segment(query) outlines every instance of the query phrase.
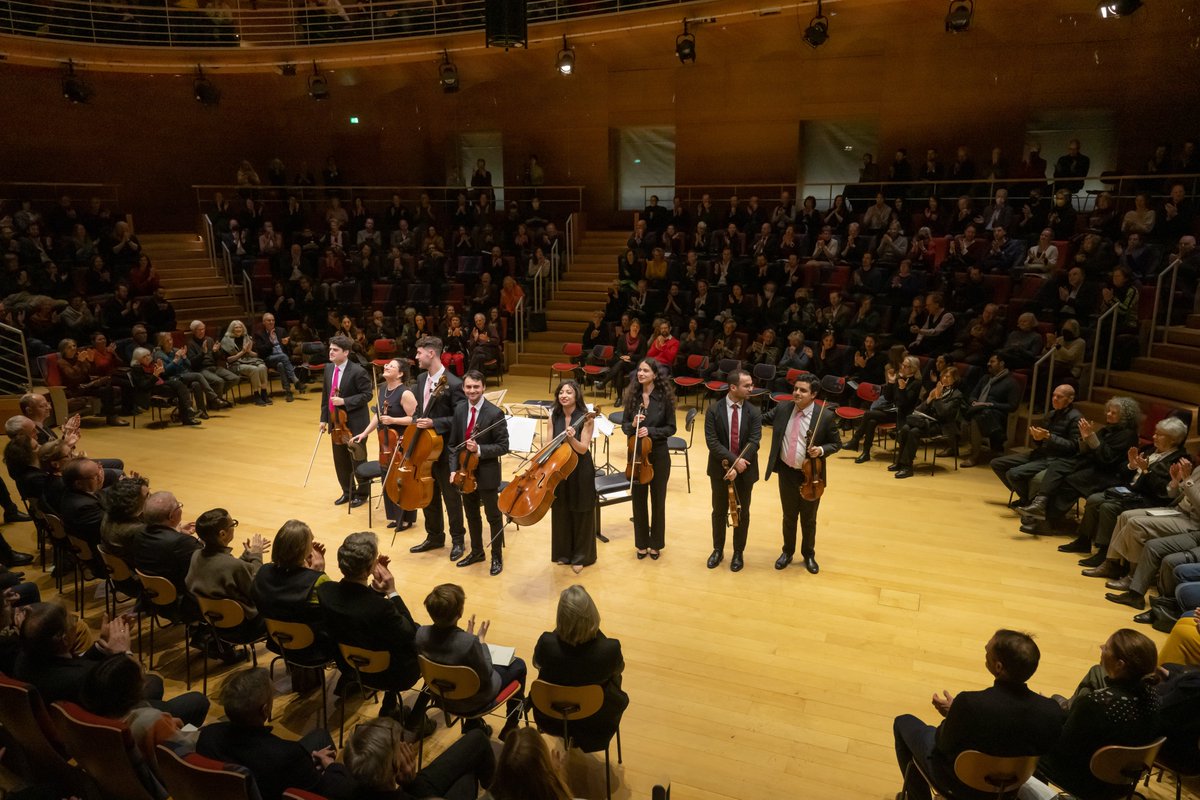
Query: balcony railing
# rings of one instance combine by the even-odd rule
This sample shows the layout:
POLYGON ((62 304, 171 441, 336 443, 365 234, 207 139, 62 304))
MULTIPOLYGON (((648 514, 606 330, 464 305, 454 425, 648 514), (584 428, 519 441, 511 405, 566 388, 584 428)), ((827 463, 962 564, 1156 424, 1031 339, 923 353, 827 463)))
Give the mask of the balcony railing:
MULTIPOLYGON (((0 4, 0 34, 16 35, 86 43, 160 47, 209 47, 220 48, 288 46, 388 40, 483 30, 485 0, 466 0, 462 2, 432 2, 425 0, 385 0, 354 3, 343 0, 308 2, 301 0, 214 0, 202 9, 196 0, 129 5, 77 0, 49 0, 45 2, 10 0, 0 4)), ((695 0, 529 0, 526 21, 531 24, 667 6, 685 5, 695 0)))

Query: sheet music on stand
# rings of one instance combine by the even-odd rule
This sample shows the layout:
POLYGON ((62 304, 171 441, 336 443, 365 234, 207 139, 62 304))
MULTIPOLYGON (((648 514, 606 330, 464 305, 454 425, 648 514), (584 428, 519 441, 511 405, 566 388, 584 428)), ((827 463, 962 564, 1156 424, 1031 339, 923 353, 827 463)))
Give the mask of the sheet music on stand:
MULTIPOLYGON (((612 436, 615 430, 615 424, 606 416, 600 413, 594 420, 593 441, 603 438, 607 438, 612 436)), ((594 405, 589 403, 587 407, 589 411, 595 410, 594 405)))
POLYGON ((533 453, 534 449, 533 444, 539 422, 536 418, 509 415, 506 419, 509 441, 509 451, 513 454, 533 453))
MULTIPOLYGON (((593 448, 593 458, 596 463, 597 471, 602 474, 610 474, 615 471, 609 456, 609 441, 616 430, 615 424, 604 414, 598 414, 594 421, 593 435, 591 444, 593 448), (596 455, 600 447, 604 447, 605 455, 605 463, 600 464, 596 455)), ((590 412, 595 410, 594 404, 587 403, 586 406, 590 412)))

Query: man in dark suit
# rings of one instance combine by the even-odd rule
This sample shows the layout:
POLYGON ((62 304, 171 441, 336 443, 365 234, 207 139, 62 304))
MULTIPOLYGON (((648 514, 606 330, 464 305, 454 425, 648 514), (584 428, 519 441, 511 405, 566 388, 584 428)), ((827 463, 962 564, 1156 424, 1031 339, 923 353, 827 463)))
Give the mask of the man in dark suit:
POLYGON ((452 482, 459 463, 460 454, 463 448, 479 457, 475 472, 476 490, 470 493, 460 492, 470 534, 471 548, 468 554, 456 563, 458 567, 467 567, 485 560, 485 549, 482 537, 481 505, 489 523, 492 555, 490 575, 499 575, 503 568, 503 518, 498 506, 498 494, 501 476, 499 459, 509 451, 507 427, 503 411, 484 399, 484 375, 471 369, 463 376, 462 387, 466 402, 454 408, 450 460, 452 482))
POLYGON ((101 526, 104 514, 102 495, 105 477, 104 472, 98 462, 85 458, 76 458, 66 463, 63 473, 65 491, 59 506, 59 515, 63 521, 66 534, 81 539, 91 547, 95 556, 91 566, 94 575, 105 575, 106 571, 96 548, 101 542, 101 526))
POLYGON ((740 507, 738 523, 734 529, 731 571, 738 572, 744 567, 743 554, 746 544, 753 487, 759 476, 757 456, 762 434, 762 416, 759 410, 747 401, 754 386, 752 376, 743 369, 734 369, 727 376, 729 387, 727 395, 716 403, 710 404, 705 416, 705 438, 709 451, 707 471, 712 489, 712 515, 713 551, 706 564, 710 570, 721 564, 725 544, 729 503, 729 483, 733 483, 740 507))
POLYGON ((972 446, 972 455, 961 463, 963 467, 973 466, 982 459, 982 446, 984 439, 988 441, 992 453, 998 455, 1003 453, 1007 432, 1008 417, 1019 405, 1018 388, 1005 362, 1008 357, 1004 351, 998 351, 991 355, 987 364, 988 378, 978 382, 972 393, 970 404, 964 412, 964 420, 968 428, 968 436, 972 446))
POLYGON ((897 717, 894 723, 895 748, 900 768, 905 778, 904 794, 907 800, 929 800, 930 788, 920 774, 928 775, 940 792, 952 797, 974 797, 981 796, 959 782, 954 773, 954 761, 963 751, 976 750, 997 757, 1039 756, 1048 752, 1057 742, 1066 714, 1057 702, 1031 691, 1025 684, 1036 671, 1041 653, 1029 634, 1003 629, 996 632, 986 645, 985 664, 995 681, 992 687, 976 692, 965 692, 952 696, 945 692, 932 698, 932 704, 945 719, 936 729, 910 714, 897 717), (920 763, 921 773, 913 764, 920 763))
MULTIPOLYGON (((417 342, 416 358, 420 369, 425 370, 425 374, 418 378, 416 396, 418 403, 416 427, 427 430, 431 429, 445 439, 451 435, 455 409, 465 402, 461 380, 446 370, 441 361, 443 343, 438 337, 427 336, 417 342), (439 382, 444 376, 446 383, 444 389, 435 396, 439 382)), ((444 547, 446 523, 442 511, 442 502, 450 519, 448 523, 452 542, 450 559, 457 562, 463 555, 463 544, 465 533, 461 495, 450 482, 450 447, 444 446, 432 469, 435 485, 432 501, 424 510, 426 539, 409 550, 415 554, 444 547)))
POLYGON ((194 534, 194 523, 182 524, 182 505, 171 492, 161 491, 150 494, 146 499, 142 516, 146 528, 133 539, 133 565, 142 572, 163 577, 171 581, 180 597, 182 617, 186 620, 199 619, 199 608, 194 597, 186 590, 186 578, 194 553, 202 548, 202 543, 194 534))
MULTIPOLYGON (((349 359, 353 344, 348 337, 337 335, 330 339, 328 348, 330 363, 326 370, 321 405, 320 425, 322 433, 332 428, 332 417, 336 409, 346 411, 348 426, 352 435, 361 434, 370 423, 369 405, 373 397, 373 386, 371 378, 362 367, 349 359)), ((362 443, 332 444, 334 466, 343 492, 334 503, 338 505, 350 502, 352 509, 365 503, 369 490, 367 482, 357 477, 357 466, 365 460, 366 450, 362 443), (351 498, 352 485, 354 490, 351 498)))
MULTIPOLYGON (((814 375, 806 373, 797 376, 793 389, 793 400, 783 402, 762 418, 764 423, 773 424, 773 437, 764 478, 768 480, 773 472, 779 474, 779 490, 783 514, 783 550, 774 567, 779 570, 786 568, 793 559, 796 547, 797 520, 802 530, 801 553, 806 568, 812 575, 820 572, 815 557, 816 522, 820 499, 805 500, 800 492, 804 479, 801 467, 807 459, 821 459, 838 451, 841 445, 836 428, 836 415, 831 412, 825 413, 824 405, 815 403, 818 380, 814 375)), ((818 464, 818 474, 824 475, 824 461, 818 464)))
POLYGON ((1043 426, 1029 426, 1030 434, 1035 443, 1029 454, 1014 454, 995 459, 991 463, 992 469, 1005 486, 1017 496, 1010 507, 1027 506, 1030 502, 1031 483, 1035 475, 1060 460, 1075 458, 1079 453, 1079 421, 1082 417, 1080 412, 1074 407, 1075 391, 1071 385, 1063 384, 1054 388, 1051 400, 1052 410, 1043 426))
POLYGON ((274 692, 267 669, 253 668, 233 674, 223 689, 221 698, 227 721, 203 726, 196 741, 196 752, 205 757, 246 767, 253 775, 262 800, 278 800, 286 789, 295 788, 319 794, 332 800, 348 800, 355 795, 356 785, 344 766, 336 761, 334 745, 328 731, 320 726, 297 741, 287 740, 274 734, 268 725, 274 692))
POLYGON ((268 311, 262 317, 262 329, 253 334, 254 351, 269 367, 275 369, 281 377, 287 403, 294 400, 292 389, 293 385, 302 390, 305 385, 298 379, 290 357, 285 349, 289 344, 289 338, 285 329, 277 326, 274 315, 268 311))
MULTIPOLYGON (((337 559, 343 578, 337 583, 330 581, 318 585, 316 591, 326 629, 336 642, 366 649, 385 651, 390 655, 388 670, 371 676, 371 685, 385 690, 380 715, 392 716, 402 711, 398 698, 399 692, 412 688, 421 677, 414 638, 418 626, 395 588, 395 581, 384 560, 379 558, 377 536, 370 531, 350 534, 338 549, 337 559)), ((422 721, 424 703, 414 707, 412 730, 422 721)))

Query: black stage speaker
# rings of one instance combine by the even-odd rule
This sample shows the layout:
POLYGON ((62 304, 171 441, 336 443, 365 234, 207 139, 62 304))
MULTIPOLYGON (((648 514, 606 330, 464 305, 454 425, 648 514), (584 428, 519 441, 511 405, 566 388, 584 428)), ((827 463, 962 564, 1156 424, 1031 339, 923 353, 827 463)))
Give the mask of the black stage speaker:
POLYGON ((491 47, 495 46, 507 49, 511 47, 527 47, 527 29, 526 0, 485 0, 485 14, 486 46, 491 47))

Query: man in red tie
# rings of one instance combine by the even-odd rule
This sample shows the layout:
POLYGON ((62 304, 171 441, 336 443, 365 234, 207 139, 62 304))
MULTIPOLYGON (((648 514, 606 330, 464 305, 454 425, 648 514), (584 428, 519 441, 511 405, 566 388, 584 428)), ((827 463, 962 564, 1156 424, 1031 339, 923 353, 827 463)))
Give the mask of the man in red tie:
MULTIPOLYGON (((370 423, 369 405, 373 396, 373 386, 371 378, 362 367, 349 359, 353 344, 348 337, 337 335, 330 338, 328 349, 330 362, 326 369, 322 397, 320 423, 322 433, 335 427, 335 417, 340 410, 346 411, 348 426, 352 435, 362 433, 370 423)), ((366 482, 357 478, 357 466, 365 460, 365 447, 360 443, 351 442, 344 444, 333 443, 333 459, 339 483, 343 491, 334 504, 350 503, 352 508, 365 504, 369 489, 366 482)))
POLYGON ((743 553, 746 545, 753 485, 759 479, 758 453, 762 432, 762 418, 760 410, 748 401, 754 386, 752 376, 743 369, 734 369, 728 375, 729 389, 726 397, 709 405, 705 418, 705 438, 709 451, 707 472, 712 488, 712 519, 713 551, 707 562, 708 569, 715 569, 723 559, 730 505, 729 488, 731 481, 740 507, 733 537, 733 553, 730 563, 730 570, 738 573, 744 566, 743 553))
POLYGON ((470 369, 463 377, 462 388, 466 401, 455 408, 450 442, 451 484, 461 465, 460 456, 464 450, 479 458, 474 473, 476 487, 468 493, 469 486, 462 488, 462 502, 471 544, 469 553, 456 563, 458 567, 467 567, 485 560, 485 546, 483 542, 481 507, 488 520, 491 537, 490 543, 492 556, 490 574, 499 575, 503 568, 503 518, 498 506, 498 495, 501 473, 499 458, 509 452, 507 425, 503 411, 483 397, 485 385, 483 373, 470 369))
MULTIPOLYGON (((798 376, 794 384, 792 401, 782 402, 764 416, 764 423, 773 424, 773 437, 764 478, 768 480, 773 472, 779 474, 779 487, 783 516, 783 550, 774 567, 780 571, 790 564, 795 554, 798 519, 802 531, 801 552, 806 569, 813 574, 820 572, 815 556, 816 520, 820 499, 805 500, 800 492, 804 479, 802 469, 806 460, 822 458, 840 450, 841 444, 836 428, 836 415, 815 401, 819 381, 813 374, 805 373, 798 376)), ((824 463, 818 465, 818 474, 824 476, 824 463)))

